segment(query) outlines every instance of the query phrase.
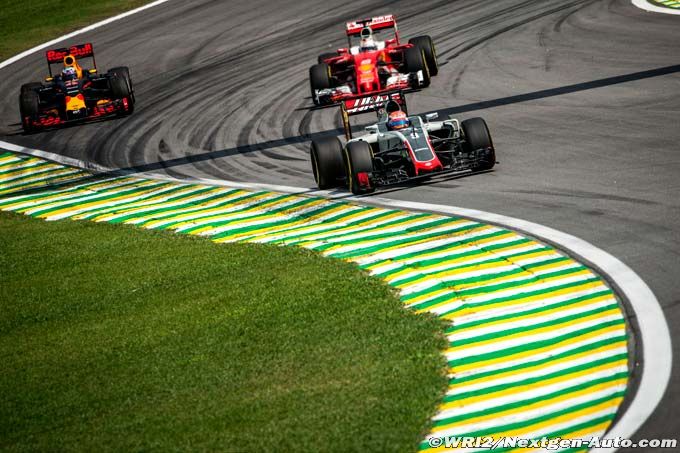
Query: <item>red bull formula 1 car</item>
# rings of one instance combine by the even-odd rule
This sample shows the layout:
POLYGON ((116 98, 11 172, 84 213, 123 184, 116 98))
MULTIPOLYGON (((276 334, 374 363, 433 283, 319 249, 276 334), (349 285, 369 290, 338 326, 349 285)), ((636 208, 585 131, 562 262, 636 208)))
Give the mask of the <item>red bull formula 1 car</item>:
POLYGON ((377 188, 431 177, 448 173, 469 171, 476 172, 491 170, 496 163, 495 149, 487 125, 482 118, 470 118, 461 122, 452 118, 442 121, 435 121, 439 115, 431 113, 424 116, 408 115, 403 91, 344 101, 341 105, 343 121, 347 140, 344 145, 337 137, 322 137, 311 142, 310 156, 314 176, 320 190, 346 186, 353 194, 364 194, 374 192, 377 188), (367 134, 353 139, 349 122, 349 116, 370 111, 377 111, 378 122, 366 127, 367 134))
POLYGON ((438 66, 435 48, 429 36, 421 36, 410 39, 408 43, 400 43, 396 20, 391 14, 347 23, 346 28, 348 47, 339 49, 335 52, 322 54, 318 58, 318 63, 310 68, 309 76, 312 99, 316 105, 326 105, 359 96, 373 95, 397 90, 416 89, 429 86, 431 77, 438 73, 438 66), (380 41, 378 34, 390 33, 380 41))
POLYGON ((44 82, 35 82, 22 85, 19 98, 21 121, 24 131, 28 133, 73 122, 116 115, 128 115, 133 112, 135 99, 128 67, 116 67, 103 74, 99 74, 96 65, 92 43, 46 51, 49 75, 44 82), (91 68, 82 67, 78 61, 87 58, 91 59, 91 68), (61 71, 53 75, 52 67, 55 64, 63 65, 61 71))

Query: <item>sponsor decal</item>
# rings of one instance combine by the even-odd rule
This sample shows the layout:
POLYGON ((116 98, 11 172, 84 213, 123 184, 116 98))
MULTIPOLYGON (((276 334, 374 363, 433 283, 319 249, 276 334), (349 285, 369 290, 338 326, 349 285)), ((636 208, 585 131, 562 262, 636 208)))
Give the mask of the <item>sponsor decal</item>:
POLYGON ((69 49, 65 48, 49 50, 46 52, 46 56, 49 63, 61 63, 66 55, 71 55, 77 58, 83 58, 93 56, 93 47, 91 43, 85 43, 87 44, 77 45, 71 46, 69 49))
POLYGON ((382 107, 388 100, 393 100, 401 105, 403 102, 402 96, 398 93, 389 93, 391 94, 375 95, 346 100, 344 101, 346 110, 349 115, 353 114, 375 110, 380 107, 382 107))
POLYGON ((364 20, 349 22, 345 25, 348 33, 355 33, 360 31, 364 26, 368 26, 375 29, 385 28, 394 25, 394 19, 393 15, 384 15, 371 18, 370 21, 364 20))

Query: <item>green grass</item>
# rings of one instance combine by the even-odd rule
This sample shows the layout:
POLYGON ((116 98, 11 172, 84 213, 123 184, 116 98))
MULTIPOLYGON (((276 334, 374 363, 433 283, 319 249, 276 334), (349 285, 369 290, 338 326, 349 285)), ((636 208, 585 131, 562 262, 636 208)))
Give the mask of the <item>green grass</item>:
POLYGON ((249 245, 218 245, 203 239, 109 225, 70 221, 48 222, 0 212, 0 395, 0 449, 11 451, 403 451, 416 450, 446 386, 445 365, 440 350, 445 346, 442 321, 405 311, 390 288, 346 262, 328 259, 302 249, 249 245))
POLYGON ((100 20, 150 2, 146 0, 22 0, 18 1, 0 0, 0 62, 22 51, 66 33, 73 31, 100 20))

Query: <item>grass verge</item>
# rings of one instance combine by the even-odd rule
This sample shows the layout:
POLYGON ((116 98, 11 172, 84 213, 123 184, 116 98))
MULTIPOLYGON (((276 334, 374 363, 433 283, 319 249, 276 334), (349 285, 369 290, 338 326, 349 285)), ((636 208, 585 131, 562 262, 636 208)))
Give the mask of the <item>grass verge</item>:
POLYGON ((103 19, 148 3, 148 0, 29 0, 17 1, 1 0, 0 5, 0 62, 22 51, 66 33, 73 31, 103 19))
POLYGON ((446 384, 440 348, 444 346, 441 321, 405 311, 390 288, 347 263, 328 259, 301 249, 250 245, 217 245, 207 240, 117 226, 72 221, 48 222, 0 212, 0 362, 3 368, 0 378, 0 448, 17 451, 244 451, 341 451, 360 450, 404 451, 415 450, 446 384))

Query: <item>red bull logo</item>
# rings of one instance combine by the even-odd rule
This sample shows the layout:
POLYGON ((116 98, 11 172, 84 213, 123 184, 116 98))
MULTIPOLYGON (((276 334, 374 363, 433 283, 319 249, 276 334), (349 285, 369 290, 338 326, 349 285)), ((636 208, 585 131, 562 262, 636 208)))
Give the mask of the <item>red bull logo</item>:
POLYGON ((46 52, 47 59, 49 63, 58 63, 62 62, 65 57, 69 55, 78 58, 82 58, 89 57, 93 55, 93 47, 91 43, 88 43, 80 45, 74 45, 67 49, 65 48, 50 50, 46 52))
POLYGON ((85 100, 83 94, 80 93, 74 96, 66 96, 65 100, 66 104, 66 110, 69 112, 78 112, 86 108, 85 100))

